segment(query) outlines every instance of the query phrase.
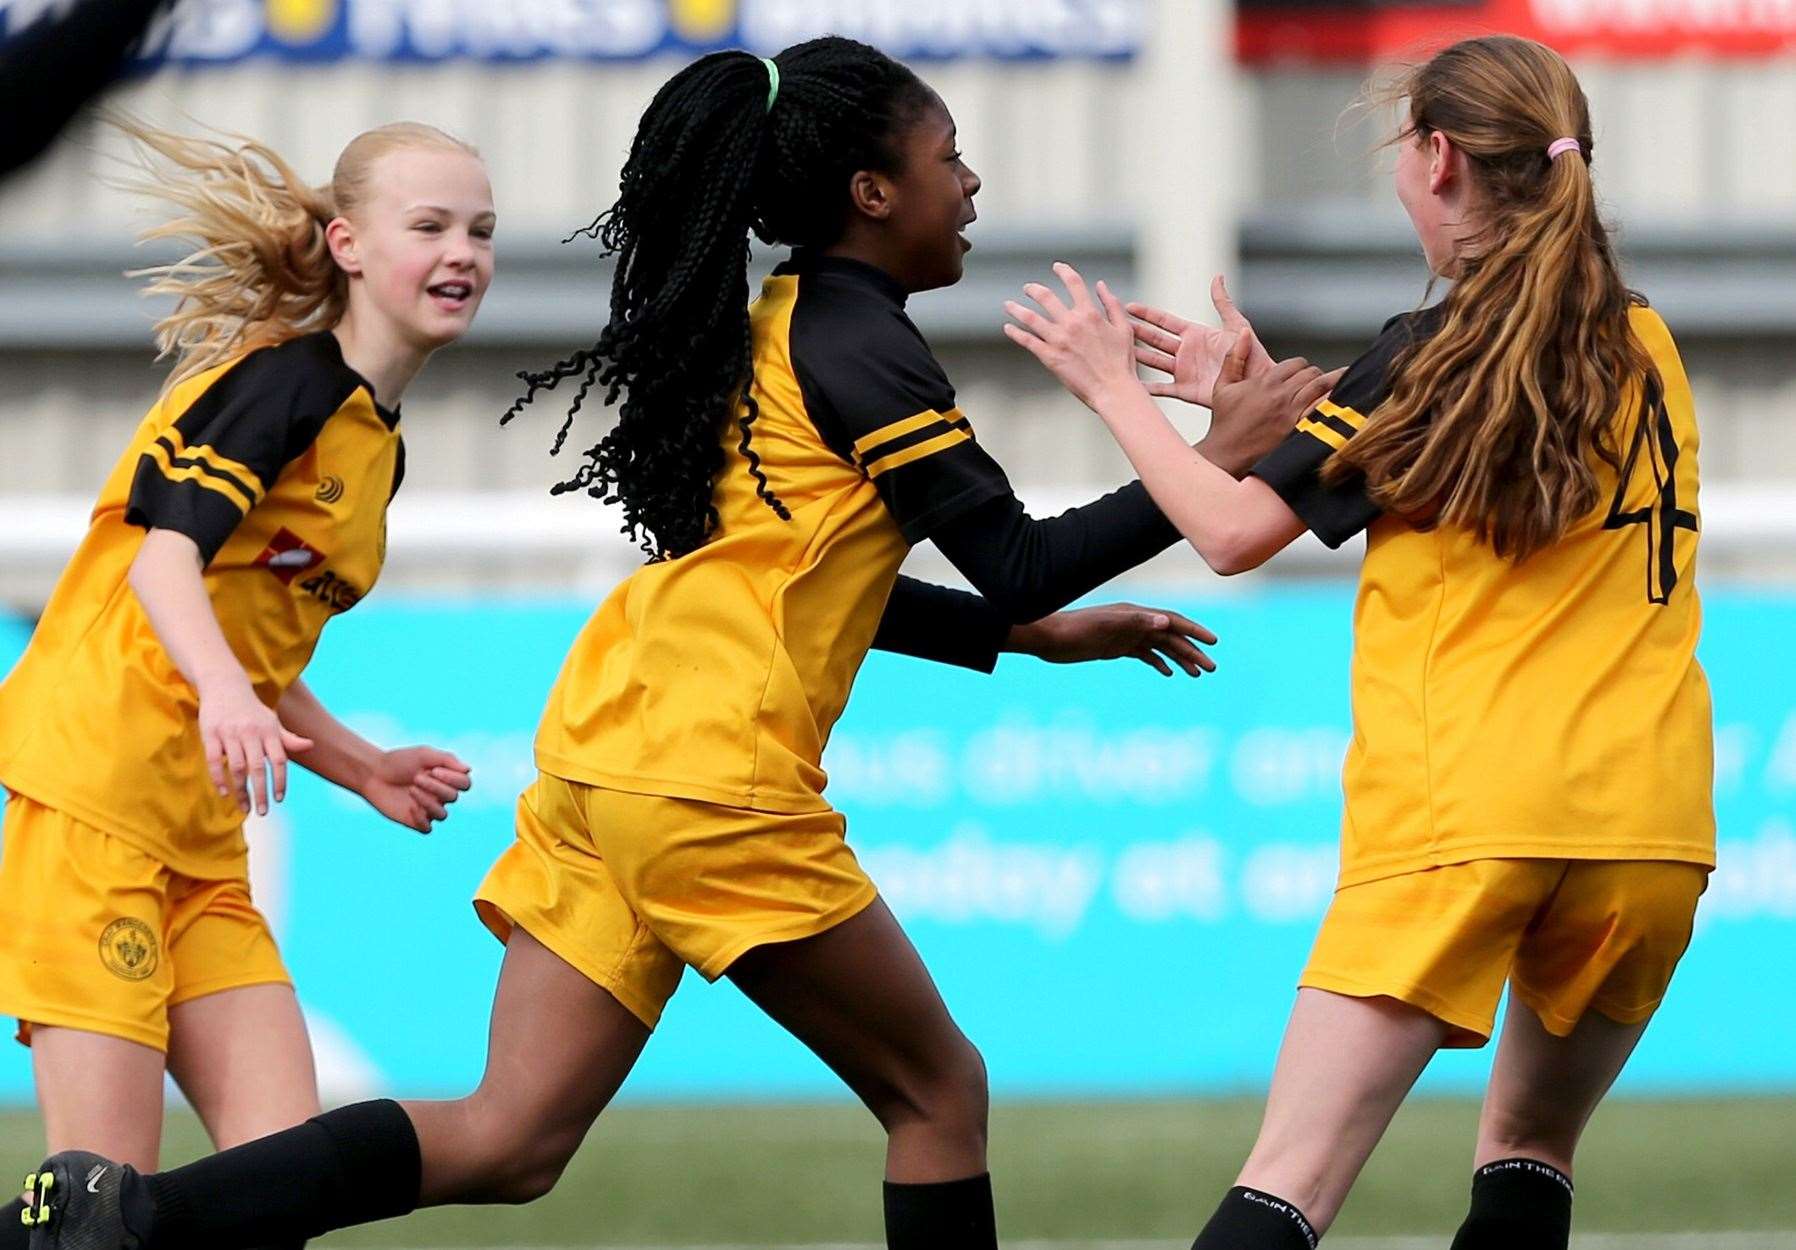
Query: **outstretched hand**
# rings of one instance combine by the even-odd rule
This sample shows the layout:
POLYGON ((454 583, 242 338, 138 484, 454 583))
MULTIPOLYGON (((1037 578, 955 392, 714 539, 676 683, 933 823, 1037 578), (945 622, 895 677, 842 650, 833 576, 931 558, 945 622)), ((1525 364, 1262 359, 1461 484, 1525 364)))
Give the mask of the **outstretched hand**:
POLYGON ((1224 278, 1218 274, 1211 284, 1211 299, 1220 320, 1220 327, 1208 326, 1140 302, 1131 302, 1125 306, 1134 321, 1135 359, 1145 367, 1170 376, 1170 381, 1151 380, 1146 384, 1150 394, 1211 408, 1214 386, 1229 349, 1243 333, 1248 336, 1251 344, 1247 361, 1247 376, 1256 376, 1273 367, 1273 360, 1229 295, 1224 278))
POLYGON ((471 768, 451 753, 421 746, 383 752, 360 790, 364 798, 387 818, 423 834, 430 833, 433 822, 447 819, 449 805, 471 786, 471 768))
POLYGON ((1012 628, 1007 648, 1058 664, 1134 657, 1169 678, 1175 665, 1194 678, 1215 669, 1215 663, 1197 644, 1214 645, 1218 637, 1202 625, 1174 612, 1122 603, 1061 611, 1033 623, 1012 628))
POLYGON ((1071 393, 1096 412, 1101 396, 1117 387, 1141 387, 1134 370, 1134 333, 1125 311, 1103 281, 1097 283, 1095 300, 1082 277, 1070 264, 1056 263, 1053 269, 1065 285, 1067 297, 1065 301, 1049 287, 1034 282, 1026 285, 1023 292, 1039 306, 1040 311, 1016 301, 1006 301, 1005 310, 1016 322, 1004 325, 1005 335, 1039 359, 1071 393))

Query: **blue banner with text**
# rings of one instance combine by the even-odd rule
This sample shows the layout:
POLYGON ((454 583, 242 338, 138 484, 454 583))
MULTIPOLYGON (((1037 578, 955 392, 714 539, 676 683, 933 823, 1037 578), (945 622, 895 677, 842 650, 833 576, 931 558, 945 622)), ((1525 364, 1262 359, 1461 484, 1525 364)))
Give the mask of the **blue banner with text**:
MULTIPOLYGON (((983 1051, 999 1094, 1140 1094, 1253 1090, 1266 1081, 1300 968, 1334 883, 1342 756, 1347 742, 1351 591, 1335 585, 1267 590, 1208 603, 1174 603, 1221 634, 1216 675, 1169 681, 1132 662, 1060 667, 1008 656, 991 677, 876 653, 829 748, 830 796, 848 816, 850 841, 915 940, 961 1024, 983 1051)), ((571 603, 394 603, 366 604, 331 627, 307 680, 339 715, 382 744, 437 743, 472 763, 476 787, 429 839, 385 823, 355 797, 303 775, 277 813, 253 829, 252 878, 301 990, 329 1095, 458 1091, 478 1079, 500 949, 471 914, 469 895, 510 836, 514 797, 533 777, 529 745, 541 701, 585 612, 571 603)), ((1775 661, 1796 631, 1796 597, 1722 590, 1709 594, 1704 657, 1716 696, 1721 865, 1704 899, 1695 944, 1622 1084, 1635 1091, 1796 1088, 1796 997, 1782 972, 1796 959, 1796 671, 1775 661)), ((787 1096, 837 1093, 836 1079, 728 986, 688 977, 625 1091, 635 1097, 787 1096)), ((1426 1080, 1436 1091, 1476 1088, 1487 1053, 1443 1055, 1426 1080)), ((0 1046, 0 1102, 30 1099, 28 1052, 0 1046)), ((23 647, 24 627, 0 621, 0 669, 23 647)))

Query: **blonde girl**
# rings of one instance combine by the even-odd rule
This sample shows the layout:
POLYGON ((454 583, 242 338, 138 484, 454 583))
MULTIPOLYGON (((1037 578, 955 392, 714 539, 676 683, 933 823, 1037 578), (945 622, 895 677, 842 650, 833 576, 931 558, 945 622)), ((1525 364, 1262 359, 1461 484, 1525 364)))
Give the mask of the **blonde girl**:
MULTIPOLYGON (((1686 946, 1714 853, 1711 708, 1696 657, 1697 433, 1688 380, 1664 321, 1624 286, 1594 199, 1588 103, 1566 62, 1538 42, 1496 36, 1456 44, 1410 72, 1398 91, 1408 115, 1397 141, 1396 188, 1434 272, 1454 283, 1440 306, 1397 317, 1287 441, 1239 483, 1189 453, 1133 376, 1130 323, 1106 290, 1094 301, 1068 269, 1069 302, 1038 286, 1009 331, 1101 415, 1165 512, 1217 572, 1257 567, 1307 529, 1332 545, 1368 533, 1355 619, 1354 708, 1339 889, 1321 929, 1277 1063, 1262 1131, 1238 1181, 1196 1242, 1198 1250, 1302 1250, 1317 1243, 1405 1094, 1438 1048, 1486 1043, 1505 984, 1512 997, 1480 1120, 1471 1208, 1454 1250, 1563 1250, 1569 1238, 1573 1154, 1585 1124, 1641 1037, 1686 946)), ((1242 341, 1216 394, 1221 402, 1247 355, 1242 341)))
MULTIPOLYGON (((470 782, 465 764, 428 746, 386 752, 355 735, 324 708, 300 678, 326 624, 371 590, 385 557, 385 511, 403 473, 399 402, 431 353, 465 334, 492 276, 493 202, 483 166, 473 149, 436 129, 406 122, 366 132, 344 149, 329 187, 313 190, 264 145, 191 139, 116 118, 142 160, 143 188, 175 211, 147 237, 191 240, 187 259, 152 271, 152 290, 177 298, 156 336, 175 368, 100 492, 87 534, 56 587, 27 651, 0 689, 0 779, 8 791, 0 856, 0 1012, 20 1020, 19 1039, 30 1046, 50 1149, 85 1148, 153 1167, 162 1129, 164 1072, 174 1076, 219 1146, 253 1139, 318 1112, 313 1059, 295 994, 265 920, 252 904, 242 823, 284 797, 289 759, 360 795, 392 821, 425 833, 470 782)), ((0 1214, 0 1246, 24 1235, 19 1204, 0 1214)))

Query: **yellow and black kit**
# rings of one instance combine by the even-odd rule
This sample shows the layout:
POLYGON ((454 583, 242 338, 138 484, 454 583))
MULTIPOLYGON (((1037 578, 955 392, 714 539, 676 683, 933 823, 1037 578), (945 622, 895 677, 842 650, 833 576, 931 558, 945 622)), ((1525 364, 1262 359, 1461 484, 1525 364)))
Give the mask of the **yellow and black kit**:
MULTIPOLYGON (((1340 884, 1344 892, 1389 878, 1487 859, 1634 861, 1636 873, 1654 874, 1665 864, 1714 866, 1712 714, 1707 684, 1695 654, 1701 619, 1694 575, 1699 523, 1696 421, 1688 380, 1670 334, 1656 312, 1642 306, 1631 313, 1631 329, 1650 354, 1663 381, 1662 395, 1632 386, 1614 418, 1622 471, 1597 465, 1602 503, 1552 546, 1519 563, 1501 557, 1466 529, 1447 525, 1424 531, 1379 511, 1359 478, 1325 486, 1320 467, 1359 430, 1389 393, 1391 366, 1410 345, 1439 327, 1436 309, 1395 319, 1316 411, 1255 470, 1331 546, 1365 530, 1369 536, 1357 595, 1352 685, 1354 732, 1344 774, 1345 803, 1340 884)), ((1389 940, 1376 928, 1346 938, 1332 917, 1325 930, 1336 971, 1389 940)), ((1641 883, 1641 897, 1664 898, 1667 887, 1641 883)))
POLYGON ((720 523, 704 547, 636 571, 605 600, 576 640, 548 700, 535 743, 540 779, 520 804, 519 840, 496 864, 477 897, 482 917, 502 937, 519 924, 653 1024, 682 962, 713 978, 751 946, 821 932, 865 907, 875 892, 843 841, 843 823, 824 798, 823 748, 871 645, 988 670, 1011 623, 1041 616, 1170 545, 1178 537, 1137 483, 1052 520, 1028 519, 1000 468, 977 442, 944 373, 905 311, 905 293, 883 271, 850 259, 800 255, 770 276, 752 310, 754 449, 768 485, 791 512, 787 522, 760 499, 734 421, 721 434, 724 457, 713 500, 720 523), (928 587, 897 576, 912 543, 933 539, 987 597, 928 587))
MULTIPOLYGON (((48 866, 60 855, 71 882, 94 875, 72 863, 77 838, 49 832, 55 816, 140 854, 155 865, 116 883, 134 901, 115 918, 96 912, 92 924, 137 921, 160 935, 165 960, 180 958, 171 917, 209 883, 240 882, 246 870, 241 811, 210 782, 197 725, 198 696, 171 661, 126 579, 147 529, 170 529, 192 537, 204 561, 203 580, 223 633, 261 700, 272 707, 304 669, 326 623, 371 590, 384 559, 386 508, 404 470, 397 414, 378 407, 366 382, 344 362, 335 337, 326 331, 256 350, 180 383, 150 411, 105 483, 83 540, 50 598, 24 655, 0 688, 0 783, 30 804, 8 803, 0 893, 15 900, 53 874, 48 866), (143 884, 155 871, 183 885, 153 888, 143 884)), ((63 1014, 83 1014, 82 985, 108 974, 99 930, 54 955, 17 925, 0 937, 0 1011, 46 1021, 56 1012, 24 992, 21 962, 52 960, 73 998, 63 1014)), ((145 1038, 149 1008, 107 1031, 145 1038)), ((172 986, 191 985, 189 971, 176 967, 172 986)), ((172 992, 150 977, 142 989, 172 992)))

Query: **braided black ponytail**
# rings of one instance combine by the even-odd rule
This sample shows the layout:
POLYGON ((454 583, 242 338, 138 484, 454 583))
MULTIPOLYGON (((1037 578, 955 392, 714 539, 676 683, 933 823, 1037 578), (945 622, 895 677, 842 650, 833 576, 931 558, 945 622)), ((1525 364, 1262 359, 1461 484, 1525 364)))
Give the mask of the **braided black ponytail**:
POLYGON ((541 372, 521 373, 527 389, 501 420, 508 421, 543 392, 574 376, 582 380, 552 449, 559 452, 584 401, 596 384, 618 409, 618 424, 587 452, 586 463, 553 493, 577 489, 623 504, 625 529, 655 561, 700 547, 718 522, 711 491, 725 458, 719 441, 724 423, 742 407, 740 445, 760 498, 785 520, 790 515, 770 487, 749 439, 755 417, 747 286, 750 231, 767 243, 820 247, 837 241, 847 220, 849 178, 859 170, 897 171, 896 137, 935 97, 911 71, 869 46, 833 36, 794 46, 776 56, 780 86, 770 110, 768 66, 748 52, 718 52, 694 62, 662 87, 640 121, 615 204, 582 231, 617 257, 609 321, 596 342, 541 372))

